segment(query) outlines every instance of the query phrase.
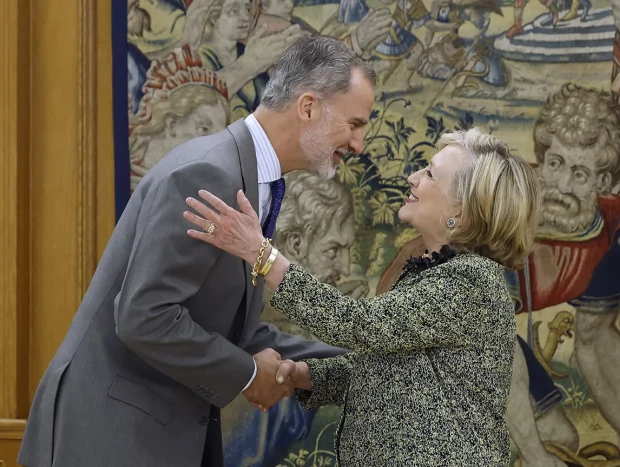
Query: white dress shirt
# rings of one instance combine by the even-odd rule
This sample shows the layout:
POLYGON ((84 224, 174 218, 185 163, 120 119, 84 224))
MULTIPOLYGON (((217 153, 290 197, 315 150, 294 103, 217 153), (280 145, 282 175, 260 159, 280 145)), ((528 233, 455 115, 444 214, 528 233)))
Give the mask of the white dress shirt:
POLYGON ((252 114, 245 119, 245 123, 250 131, 256 151, 258 182, 259 211, 258 214, 262 224, 264 223, 271 207, 271 184, 282 177, 280 162, 272 145, 262 127, 253 114, 252 114))
MULTIPOLYGON (((271 190, 271 184, 282 177, 282 173, 280 163, 275 151, 266 134, 262 127, 252 113, 245 119, 245 123, 252 137, 256 153, 258 181, 258 199, 259 209, 258 216, 263 225, 270 210, 272 197, 271 190)), ((256 375, 257 368, 255 363, 254 373, 242 392, 252 383, 256 375)))

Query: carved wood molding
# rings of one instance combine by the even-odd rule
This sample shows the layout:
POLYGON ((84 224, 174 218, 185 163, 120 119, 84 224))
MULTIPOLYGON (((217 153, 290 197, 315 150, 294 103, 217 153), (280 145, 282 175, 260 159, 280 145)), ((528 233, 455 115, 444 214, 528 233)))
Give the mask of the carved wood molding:
POLYGON ((15 439, 20 440, 23 438, 23 434, 26 427, 26 421, 17 419, 0 419, 0 439, 15 439))
POLYGON ((0 141, 2 153, 0 175, 0 203, 3 207, 3 220, 0 224, 0 250, 3 256, 2 265, 0 269, 0 297, 2 321, 0 325, 0 364, 2 379, 8 382, 0 387, 0 408, 5 416, 10 416, 16 399, 15 387, 11 383, 16 377, 16 362, 14 337, 16 325, 13 311, 16 306, 16 262, 13 254, 16 250, 16 234, 14 227, 16 220, 15 200, 17 167, 16 166, 16 122, 9 117, 16 111, 14 91, 16 84, 16 28, 9 25, 16 20, 17 13, 13 1, 0 2, 0 28, 3 32, 5 41, 0 42, 0 100, 5 108, 0 114, 0 141))
MULTIPOLYGON (((35 324, 46 311, 44 307, 34 308, 35 284, 31 275, 39 265, 31 263, 37 257, 33 248, 41 243, 34 244, 31 221, 32 204, 37 201, 36 195, 30 192, 36 167, 32 163, 33 119, 37 110, 30 96, 33 84, 33 47, 40 39, 32 28, 33 15, 40 15, 46 10, 38 4, 16 0, 0 0, 0 125, 0 204, 3 208, 0 226, 0 379, 0 419, 18 419, 27 417, 31 396, 47 359, 52 357, 54 349, 50 347, 37 353, 31 338, 35 324)), ((77 57, 77 69, 71 70, 77 78, 77 108, 72 105, 71 118, 76 117, 77 141, 66 148, 77 162, 78 184, 66 206, 74 210, 69 229, 77 229, 77 235, 72 237, 72 242, 77 241, 75 262, 78 272, 76 279, 71 281, 69 293, 80 302, 90 282, 97 263, 97 232, 98 206, 97 200, 98 154, 97 57, 103 53, 97 49, 97 23, 101 33, 106 32, 104 40, 109 41, 109 30, 104 31, 103 23, 97 20, 96 9, 109 9, 109 0, 78 0, 73 10, 71 24, 78 27, 78 39, 71 54, 77 57)), ((113 200, 104 200, 102 204, 111 212, 113 224, 113 200)), ((111 172, 104 163, 104 173, 111 172)), ((106 153, 101 157, 111 157, 106 153)))
POLYGON ((79 0, 79 49, 78 53, 79 73, 78 79, 79 87, 79 110, 80 120, 78 132, 78 152, 80 172, 78 199, 79 220, 78 249, 80 257, 78 263, 79 271, 78 278, 79 282, 76 292, 80 303, 87 289, 96 267, 97 259, 97 239, 96 235, 97 215, 97 107, 97 53, 96 49, 97 35, 97 23, 96 19, 97 1, 93 0, 79 0))
POLYGON ((0 204, 3 208, 3 220, 0 224, 0 248, 3 258, 0 270, 0 298, 1 302, 0 343, 0 369, 1 379, 7 382, 0 387, 0 409, 4 416, 14 416, 16 401, 16 388, 13 383, 16 378, 16 348, 15 337, 17 324, 15 318, 17 278, 17 263, 15 255, 17 244, 16 220, 17 164, 17 134, 16 121, 11 116, 16 114, 17 110, 15 91, 17 84, 17 33, 16 26, 11 26, 18 20, 15 1, 0 1, 0 26, 5 40, 0 42, 0 100, 5 108, 0 113, 0 141, 2 151, 0 175, 0 204))
POLYGON ((22 358, 27 360, 29 303, 28 292, 29 237, 27 230, 29 222, 28 201, 29 178, 28 173, 29 162, 28 81, 29 8, 18 0, 2 0, 0 4, 0 80, 0 146, 2 163, 0 167, 0 205, 2 209, 2 221, 0 225, 0 249, 2 256, 0 267, 0 380, 4 382, 0 387, 0 417, 16 417, 27 408, 27 391, 23 391, 27 384, 27 368, 19 368, 18 363, 22 358))

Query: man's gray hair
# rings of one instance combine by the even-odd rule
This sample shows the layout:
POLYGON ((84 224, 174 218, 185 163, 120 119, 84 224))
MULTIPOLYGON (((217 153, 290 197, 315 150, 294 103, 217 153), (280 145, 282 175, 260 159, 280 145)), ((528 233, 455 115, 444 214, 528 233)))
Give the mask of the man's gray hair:
POLYGON ((363 60, 341 42, 333 38, 323 36, 301 37, 279 58, 272 71, 261 100, 261 105, 270 110, 278 111, 284 109, 305 92, 311 92, 321 99, 329 99, 338 93, 346 93, 350 88, 352 72, 355 68, 361 70, 374 87, 376 83, 376 76, 374 70, 363 60))

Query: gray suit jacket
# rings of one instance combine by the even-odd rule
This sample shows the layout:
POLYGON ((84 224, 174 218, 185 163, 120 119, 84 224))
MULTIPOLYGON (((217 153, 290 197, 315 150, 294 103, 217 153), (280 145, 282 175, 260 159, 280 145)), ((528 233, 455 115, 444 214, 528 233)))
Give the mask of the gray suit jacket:
POLYGON ((236 191, 243 189, 257 212, 258 195, 256 157, 251 135, 241 119, 216 135, 198 138, 177 147, 148 173, 131 198, 109 242, 82 303, 63 342, 44 375, 33 402, 18 462, 29 467, 139 467, 199 467, 201 460, 211 404, 223 408, 239 394, 254 373, 252 354, 271 346, 285 358, 324 357, 342 353, 341 349, 283 334, 273 326, 258 322, 263 303, 263 281, 255 288, 251 282, 250 267, 241 260, 185 234, 191 224, 182 218, 187 196, 196 196, 199 189, 207 189, 236 208, 236 191), (245 295, 244 324, 230 340, 233 322, 245 295))

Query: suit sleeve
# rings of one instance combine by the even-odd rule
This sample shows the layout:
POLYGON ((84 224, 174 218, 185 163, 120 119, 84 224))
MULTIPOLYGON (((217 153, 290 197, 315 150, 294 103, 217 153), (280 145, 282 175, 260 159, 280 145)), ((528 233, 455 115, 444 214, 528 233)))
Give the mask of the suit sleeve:
POLYGON ((275 325, 265 322, 261 322, 245 349, 248 353, 253 354, 257 353, 266 348, 272 348, 281 354, 282 359, 289 359, 295 361, 307 358, 326 358, 344 354, 346 350, 328 345, 323 342, 305 339, 282 332, 275 325))
POLYGON ((271 305, 297 324, 325 342, 337 346, 343 347, 360 354, 394 353, 438 347, 471 346, 474 328, 479 322, 480 330, 488 323, 469 314, 477 309, 481 291, 456 270, 450 277, 437 275, 431 270, 427 276, 409 287, 399 288, 369 299, 355 300, 343 295, 334 287, 321 283, 308 272, 292 262, 290 267, 271 301, 271 305))
MULTIPOLYGON (((207 189, 230 205, 234 202, 233 185, 224 171, 215 165, 201 161, 187 164, 173 171, 147 192, 138 219, 137 232, 123 284, 115 303, 115 322, 118 336, 131 350, 156 369, 188 387, 209 402, 221 408, 233 400, 251 379, 255 368, 252 356, 231 343, 219 334, 207 332, 193 320, 185 302, 198 292, 221 252, 213 246, 193 240, 186 232, 192 225, 181 216, 186 209, 185 198, 196 195, 200 189, 207 189)), ((204 312, 218 313, 218 309, 208 310, 204 312)))

